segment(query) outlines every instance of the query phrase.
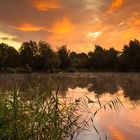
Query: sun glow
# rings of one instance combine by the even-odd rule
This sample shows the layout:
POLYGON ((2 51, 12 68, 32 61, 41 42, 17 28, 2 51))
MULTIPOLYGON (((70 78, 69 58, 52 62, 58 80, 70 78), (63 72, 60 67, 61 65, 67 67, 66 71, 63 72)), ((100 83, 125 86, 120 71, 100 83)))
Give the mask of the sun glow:
POLYGON ((124 1, 125 0, 113 0, 113 1, 109 9, 109 12, 113 12, 115 10, 119 8, 123 5, 124 1))
POLYGON ((70 20, 71 19, 65 18, 63 18, 63 19, 55 23, 54 24, 52 30, 54 33, 61 34, 61 35, 72 32, 74 30, 75 26, 74 25, 70 20))

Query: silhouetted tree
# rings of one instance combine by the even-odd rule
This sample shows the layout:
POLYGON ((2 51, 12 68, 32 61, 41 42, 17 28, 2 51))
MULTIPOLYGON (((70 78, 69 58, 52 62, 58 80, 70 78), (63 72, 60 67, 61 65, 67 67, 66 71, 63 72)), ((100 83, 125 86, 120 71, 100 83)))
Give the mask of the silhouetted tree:
POLYGON ((69 55, 70 66, 73 68, 76 68, 77 66, 77 62, 78 64, 77 59, 77 53, 75 52, 71 52, 69 55))
POLYGON ((87 54, 83 53, 80 53, 78 54, 74 52, 72 52, 72 54, 71 52, 69 56, 70 62, 70 64, 72 68, 81 69, 87 69, 88 58, 87 54))
POLYGON ((52 49, 50 44, 44 41, 40 41, 38 44, 34 41, 24 42, 19 50, 19 52, 14 48, 3 43, 0 44, 0 68, 1 70, 5 70, 8 68, 14 68, 19 67, 26 68, 27 71, 31 72, 32 70, 35 71, 44 71, 53 72, 56 70, 60 71, 61 70, 65 70, 70 71, 74 70, 79 71, 85 70, 106 71, 118 71, 116 70, 123 71, 140 71, 140 44, 138 40, 131 40, 128 45, 125 45, 122 52, 119 52, 113 48, 111 48, 107 50, 103 49, 100 45, 95 45, 95 50, 91 52, 87 53, 89 54, 81 53, 71 52, 67 50, 66 46, 63 46, 59 48, 57 52, 56 52, 52 49))
POLYGON ((108 49, 110 50, 106 50, 106 57, 105 55, 106 63, 106 69, 111 70, 111 71, 116 69, 117 68, 118 58, 118 53, 120 53, 113 48, 108 49))
POLYGON ((140 70, 140 44, 138 40, 134 40, 133 42, 132 39, 129 43, 129 45, 125 45, 123 49, 122 55, 119 57, 119 68, 122 70, 128 71, 129 70, 136 70, 134 71, 140 70))
POLYGON ((79 53, 77 56, 78 60, 78 64, 77 68, 80 69, 86 69, 87 67, 88 60, 88 56, 84 53, 79 53))
POLYGON ((7 49, 8 55, 6 63, 7 66, 10 67, 14 68, 19 66, 20 61, 19 56, 19 54, 15 48, 11 47, 10 47, 8 48, 7 49))
POLYGON ((19 54, 16 49, 12 47, 7 45, 7 44, 2 43, 1 45, 0 43, 0 68, 2 68, 6 69, 8 67, 14 68, 19 66, 19 54))
POLYGON ((106 66, 105 61, 105 55, 106 51, 100 46, 99 45, 95 45, 95 51, 94 52, 90 52, 88 53, 89 59, 89 66, 91 69, 100 70, 104 70, 105 68, 105 64, 106 66))
POLYGON ((38 58, 40 62, 39 61, 41 69, 48 70, 53 70, 57 68, 59 64, 59 60, 57 56, 53 50, 51 49, 51 45, 46 42, 42 41, 41 40, 38 44, 39 54, 38 58))
POLYGON ((57 54, 58 52, 58 54, 60 61, 60 67, 58 68, 62 69, 66 69, 69 68, 70 64, 69 57, 69 52, 66 47, 67 46, 63 46, 59 48, 57 54))
POLYGON ((3 43, 1 44, 0 45, 0 68, 7 66, 6 65, 6 60, 8 56, 7 49, 8 45, 7 45, 3 43))
POLYGON ((35 61, 34 63, 34 57, 35 57, 38 51, 37 43, 34 41, 30 41, 28 42, 24 42, 19 50, 20 54, 21 65, 26 68, 28 67, 26 66, 33 68, 34 66, 35 61))

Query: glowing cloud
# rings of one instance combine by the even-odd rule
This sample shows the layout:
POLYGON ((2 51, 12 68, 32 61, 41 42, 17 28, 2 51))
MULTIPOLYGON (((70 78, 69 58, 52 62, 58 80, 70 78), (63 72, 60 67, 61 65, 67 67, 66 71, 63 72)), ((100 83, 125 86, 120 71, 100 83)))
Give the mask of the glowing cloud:
POLYGON ((14 47, 17 49, 20 47, 21 43, 21 42, 14 41, 15 38, 16 40, 17 36, 12 35, 2 32, 0 32, 0 43, 5 43, 9 45, 13 46, 14 43, 14 47))
POLYGON ((112 1, 111 5, 109 9, 109 12, 113 12, 115 10, 119 8, 123 5, 124 1, 125 0, 113 0, 113 3, 112 1))
POLYGON ((33 0, 33 6, 39 10, 42 11, 50 10, 54 9, 58 9, 62 7, 61 6, 59 2, 57 1, 59 0, 33 0))
POLYGON ((27 23, 23 23, 18 27, 15 28, 22 31, 39 31, 45 29, 43 27, 35 26, 31 24, 27 23))
POLYGON ((52 32, 62 35, 68 33, 72 32, 74 30, 75 26, 74 25, 70 20, 71 19, 65 18, 63 18, 63 19, 55 23, 54 24, 52 28, 52 32))
POLYGON ((95 39, 99 37, 102 33, 103 32, 99 31, 97 32, 92 32, 88 33, 88 37, 91 37, 95 39))
POLYGON ((131 26, 140 26, 140 19, 135 17, 133 17, 128 20, 128 25, 131 26))
POLYGON ((0 39, 3 40, 12 40, 16 38, 17 37, 6 33, 0 32, 0 39))
MULTIPOLYGON (((124 44, 128 43, 132 39, 136 39, 140 40, 140 5, 139 0, 135 0, 135 2, 132 0, 15 0, 19 2, 18 3, 6 0, 1 0, 0 9, 0 31, 8 33, 12 35, 18 36, 18 38, 12 40, 19 42, 23 42, 31 39, 37 41, 44 40, 52 44, 53 47, 58 46, 66 44, 71 51, 76 51, 80 52, 82 51, 93 50, 95 44, 99 44, 103 47, 107 49, 110 47, 114 47, 121 52, 124 44), (24 14, 20 12, 24 10, 24 14)), ((10 41, 9 37, 5 36, 1 36, 1 41, 10 41)), ((15 46, 14 42, 12 46, 15 46)))

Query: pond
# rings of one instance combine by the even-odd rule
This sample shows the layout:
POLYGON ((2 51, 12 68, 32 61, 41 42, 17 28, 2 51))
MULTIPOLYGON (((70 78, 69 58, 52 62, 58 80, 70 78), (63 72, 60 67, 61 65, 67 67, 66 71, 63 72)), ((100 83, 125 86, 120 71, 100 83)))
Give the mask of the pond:
MULTIPOLYGON (((15 83, 18 83, 23 94, 26 99, 29 100, 31 99, 34 93, 31 89, 37 85, 41 85, 43 90, 47 90, 49 85, 48 79, 51 79, 55 88, 57 87, 58 80, 60 83, 60 87, 59 92, 61 96, 70 98, 74 101, 80 97, 88 96, 89 98, 94 100, 97 97, 99 97, 102 104, 103 104, 111 100, 112 98, 117 96, 122 102, 125 108, 122 108, 119 112, 114 111, 109 108, 105 110, 101 110, 97 115, 95 119, 95 125, 99 132, 102 139, 104 140, 106 134, 109 140, 139 140, 140 134, 140 77, 140 73, 69 73, 65 74, 60 74, 62 75, 54 74, 49 75, 45 74, 0 74, 0 94, 6 94, 13 90, 15 83)), ((78 140, 100 140, 95 130, 91 127, 90 131, 82 132, 78 138, 78 140)))

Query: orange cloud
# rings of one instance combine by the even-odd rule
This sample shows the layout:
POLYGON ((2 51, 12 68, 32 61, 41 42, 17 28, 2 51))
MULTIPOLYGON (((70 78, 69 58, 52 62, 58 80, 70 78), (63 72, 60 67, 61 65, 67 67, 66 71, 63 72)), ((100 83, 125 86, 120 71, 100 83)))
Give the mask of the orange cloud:
POLYGON ((18 36, 12 35, 7 33, 1 32, 0 33, 0 43, 5 43, 14 47, 17 49, 21 46, 21 42, 15 41, 14 39, 18 38, 18 36), (5 38, 7 39, 2 39, 5 38))
POLYGON ((69 19, 66 17, 61 20, 55 23, 54 24, 52 28, 52 32, 62 35, 68 33, 72 32, 74 30, 75 26, 70 20, 71 19, 69 19))
POLYGON ((23 23, 18 27, 15 28, 22 31, 39 31, 45 29, 43 27, 35 26, 31 24, 27 23, 23 23))
POLYGON ((33 0, 33 6, 39 10, 43 11, 55 9, 58 9, 62 7, 59 2, 58 0, 33 0))
POLYGON ((109 9, 109 12, 113 12, 115 10, 119 8, 123 5, 124 1, 125 0, 113 0, 109 9))
POLYGON ((128 25, 133 27, 134 26, 140 26, 140 21, 139 17, 133 17, 128 20, 128 25))

